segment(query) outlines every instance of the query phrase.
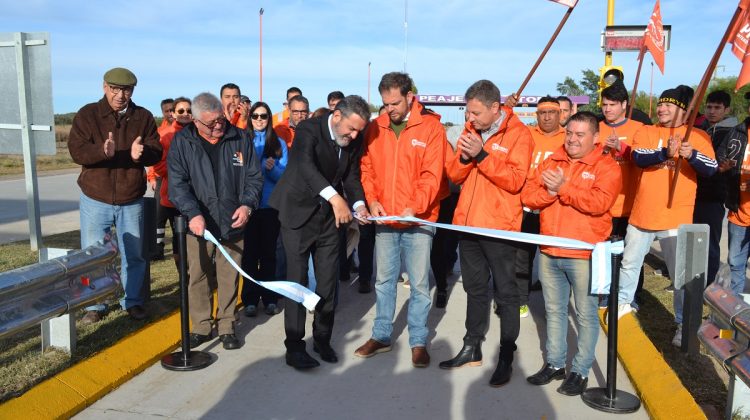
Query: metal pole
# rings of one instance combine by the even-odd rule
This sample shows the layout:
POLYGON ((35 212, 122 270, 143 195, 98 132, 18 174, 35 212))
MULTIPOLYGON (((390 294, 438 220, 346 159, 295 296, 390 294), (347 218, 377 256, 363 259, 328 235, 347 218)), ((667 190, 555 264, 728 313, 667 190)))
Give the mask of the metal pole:
POLYGON ((262 18, 264 11, 263 7, 259 11, 259 34, 260 32, 259 41, 259 58, 260 56, 259 63, 259 100, 263 102, 263 71, 262 36, 262 18))
POLYGON ((31 95, 31 87, 29 83, 29 70, 27 64, 27 55, 25 42, 26 34, 19 32, 14 34, 18 88, 18 95, 20 115, 21 135, 22 141, 27 198, 27 212, 29 224, 30 246, 32 251, 38 251, 43 245, 40 217, 37 175, 35 159, 36 155, 35 146, 31 136, 31 123, 32 112, 31 95))
POLYGON ((407 15, 408 9, 408 0, 405 0, 404 15, 404 73, 407 73, 407 66, 408 46, 408 13, 407 15))
POLYGON ((371 95, 370 97, 371 89, 371 62, 368 62, 368 73, 367 92, 367 97, 368 105, 371 104, 371 95))
POLYGON ((187 225, 185 217, 181 215, 176 218, 175 232, 179 249, 179 266, 181 309, 181 352, 177 352, 169 354, 163 357, 161 361, 164 368, 169 370, 182 371, 187 371, 198 370, 206 367, 212 363, 212 359, 209 353, 198 351, 191 351, 189 341, 189 313, 188 290, 187 253, 186 247, 187 225))
MULTIPOLYGON (((615 0, 608 0, 607 5, 607 21, 605 25, 610 26, 614 25, 614 12, 615 0)), ((605 52, 605 63, 604 61, 605 66, 612 66, 612 52, 605 52)))
POLYGON ((649 101, 649 112, 648 114, 650 119, 652 116, 652 110, 653 90, 653 85, 654 67, 654 63, 652 60, 651 65, 651 78, 650 82, 649 101))

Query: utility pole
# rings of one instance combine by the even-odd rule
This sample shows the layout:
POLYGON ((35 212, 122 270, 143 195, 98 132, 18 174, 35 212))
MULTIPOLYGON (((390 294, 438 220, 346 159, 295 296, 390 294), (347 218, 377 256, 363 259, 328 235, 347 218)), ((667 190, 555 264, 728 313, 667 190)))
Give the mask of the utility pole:
MULTIPOLYGON (((615 0, 608 0, 607 5, 607 19, 606 26, 614 26, 614 12, 615 0)), ((605 53, 605 57, 604 66, 612 66, 612 53, 613 52, 609 51, 605 53)))

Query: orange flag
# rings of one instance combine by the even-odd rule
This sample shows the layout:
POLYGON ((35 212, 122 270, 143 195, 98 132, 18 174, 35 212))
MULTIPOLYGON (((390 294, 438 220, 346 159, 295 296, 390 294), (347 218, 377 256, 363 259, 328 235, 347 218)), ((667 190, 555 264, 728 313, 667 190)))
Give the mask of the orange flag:
POLYGON ((729 39, 732 44, 732 51, 737 58, 742 62, 742 66, 735 88, 735 92, 750 82, 750 48, 748 48, 748 40, 750 37, 750 0, 742 0, 738 7, 744 10, 738 19, 730 35, 729 39))
POLYGON ((654 8, 646 29, 643 40, 644 47, 648 49, 654 59, 662 74, 664 74, 665 44, 665 36, 663 30, 662 19, 660 11, 660 1, 656 0, 654 8))
POLYGON ((578 0, 549 0, 563 5, 564 5, 570 8, 572 8, 576 6, 578 0))

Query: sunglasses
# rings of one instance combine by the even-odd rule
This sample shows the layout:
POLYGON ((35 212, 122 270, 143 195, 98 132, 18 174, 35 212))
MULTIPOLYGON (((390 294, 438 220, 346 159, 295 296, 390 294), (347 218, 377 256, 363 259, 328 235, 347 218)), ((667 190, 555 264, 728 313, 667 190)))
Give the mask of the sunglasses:
POLYGON ((179 109, 175 111, 175 112, 180 115, 187 113, 187 114, 191 114, 191 109, 179 109))
POLYGON ((267 113, 263 114, 261 114, 253 113, 251 116, 252 119, 257 120, 267 120, 269 116, 267 113))

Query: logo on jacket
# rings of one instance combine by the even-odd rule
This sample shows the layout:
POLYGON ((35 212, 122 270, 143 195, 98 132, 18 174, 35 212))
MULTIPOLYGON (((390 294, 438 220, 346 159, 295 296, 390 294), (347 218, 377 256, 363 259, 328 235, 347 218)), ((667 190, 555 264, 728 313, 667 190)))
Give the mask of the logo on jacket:
POLYGON ((585 179, 595 180, 595 175, 586 171, 585 171, 583 172, 582 173, 582 178, 585 179))
POLYGON ((235 166, 243 166, 243 157, 242 152, 238 151, 233 153, 232 160, 232 165, 235 166))
POLYGON ((491 148, 494 152, 496 150, 504 153, 508 153, 508 149, 505 147, 498 145, 500 144, 494 143, 493 143, 491 147, 491 148))
POLYGON ((411 145, 414 147, 420 146, 418 147, 426 148, 426 143, 424 142, 422 142, 417 139, 412 139, 411 141, 411 145))

